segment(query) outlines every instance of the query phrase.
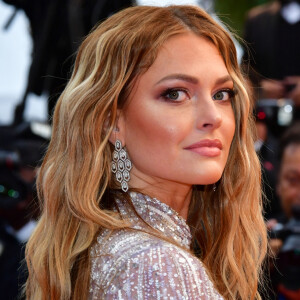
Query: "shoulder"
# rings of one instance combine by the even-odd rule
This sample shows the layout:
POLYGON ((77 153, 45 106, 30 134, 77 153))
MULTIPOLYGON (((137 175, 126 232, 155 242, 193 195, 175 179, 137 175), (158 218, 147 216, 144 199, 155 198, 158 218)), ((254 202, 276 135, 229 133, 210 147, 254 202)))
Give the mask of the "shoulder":
MULTIPOLYGON (((201 262, 189 252, 177 246, 159 238, 148 233, 147 232, 127 229, 123 229, 121 230, 117 230, 113 232, 105 231, 98 236, 96 244, 91 248, 91 257, 92 267, 98 268, 102 274, 114 271, 118 272, 125 268, 129 263, 136 266, 136 262, 141 263, 151 262, 155 269, 154 262, 163 260, 167 261, 176 260, 176 263, 191 261, 201 262), (105 268, 108 263, 112 268, 105 268)), ((111 273, 110 277, 114 275, 111 273)))
POLYGON ((168 299, 173 296, 177 299, 201 299, 200 295, 212 295, 216 293, 207 275, 204 267, 200 260, 187 251, 177 246, 143 232, 123 230, 111 235, 110 237, 106 236, 106 241, 101 248, 100 242, 104 240, 98 239, 98 247, 103 249, 98 251, 98 257, 92 257, 92 270, 91 277, 92 285, 91 290, 95 295, 98 292, 107 295, 108 299, 113 299, 114 292, 125 293, 129 298, 124 297, 124 299, 135 299, 138 295, 142 294, 145 299, 154 293, 158 293, 166 297, 161 299, 168 299), (176 292, 183 297, 176 298, 176 292), (194 298, 189 298, 191 294, 194 298))

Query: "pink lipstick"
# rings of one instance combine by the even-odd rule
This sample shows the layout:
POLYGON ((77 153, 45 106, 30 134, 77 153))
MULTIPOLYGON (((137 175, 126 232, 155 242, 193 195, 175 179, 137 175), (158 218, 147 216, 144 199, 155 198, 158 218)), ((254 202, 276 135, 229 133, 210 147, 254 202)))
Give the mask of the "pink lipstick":
POLYGON ((185 150, 189 150, 193 152, 197 153, 203 156, 212 157, 219 156, 223 147, 221 141, 217 139, 212 140, 210 139, 205 139, 184 148, 185 150))

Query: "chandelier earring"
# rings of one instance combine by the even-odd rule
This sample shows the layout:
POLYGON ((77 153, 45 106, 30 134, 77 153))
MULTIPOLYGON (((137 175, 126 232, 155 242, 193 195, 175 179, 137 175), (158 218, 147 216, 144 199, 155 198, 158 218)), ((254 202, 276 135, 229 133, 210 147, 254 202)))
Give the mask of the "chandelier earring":
POLYGON ((122 145, 121 141, 117 139, 115 143, 115 149, 113 152, 112 157, 113 159, 111 163, 111 171, 115 174, 116 180, 120 183, 122 191, 127 192, 128 190, 128 183, 130 179, 130 171, 132 167, 132 164, 130 160, 127 152, 125 148, 122 147, 122 145))

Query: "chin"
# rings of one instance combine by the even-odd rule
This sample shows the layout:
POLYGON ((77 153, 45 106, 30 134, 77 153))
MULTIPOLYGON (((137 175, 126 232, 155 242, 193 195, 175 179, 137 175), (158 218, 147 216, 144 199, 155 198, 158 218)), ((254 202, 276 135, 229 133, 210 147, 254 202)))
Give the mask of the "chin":
POLYGON ((221 177, 220 175, 219 177, 207 178, 207 179, 202 181, 201 183, 197 183, 197 184, 204 185, 208 185, 213 184, 217 182, 218 182, 221 177))
POLYGON ((222 176, 222 172, 216 172, 218 171, 211 172, 212 171, 208 172, 204 173, 206 174, 202 174, 199 176, 195 176, 193 181, 197 181, 195 182, 193 182, 193 184, 198 185, 208 185, 213 184, 219 181, 222 176))

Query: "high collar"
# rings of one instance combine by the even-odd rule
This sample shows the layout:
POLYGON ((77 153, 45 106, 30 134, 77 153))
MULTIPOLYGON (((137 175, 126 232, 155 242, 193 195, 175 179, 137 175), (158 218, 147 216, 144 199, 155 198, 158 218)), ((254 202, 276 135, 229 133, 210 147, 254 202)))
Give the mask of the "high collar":
POLYGON ((174 210, 164 203, 155 198, 152 198, 146 195, 134 192, 130 192, 130 196, 134 207, 140 218, 136 214, 129 204, 125 204, 123 201, 117 200, 118 207, 123 219, 127 219, 132 224, 131 228, 145 231, 151 233, 151 227, 158 231, 167 238, 173 240, 183 248, 190 249, 191 239, 192 239, 190 229, 185 220, 174 210))

